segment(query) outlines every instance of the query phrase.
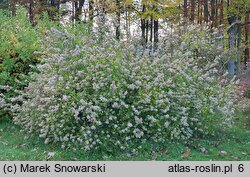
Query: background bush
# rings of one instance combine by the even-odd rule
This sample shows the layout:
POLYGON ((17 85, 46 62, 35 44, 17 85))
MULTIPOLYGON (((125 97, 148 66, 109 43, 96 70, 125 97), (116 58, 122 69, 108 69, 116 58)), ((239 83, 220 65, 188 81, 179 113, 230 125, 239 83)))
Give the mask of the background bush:
MULTIPOLYGON (((41 45, 39 40, 39 36, 36 31, 31 25, 25 13, 26 13, 24 9, 19 9, 15 17, 11 16, 9 11, 0 10, 0 65, 0 90, 1 94, 0 99, 3 100, 7 98, 11 98, 17 94, 13 90, 21 90, 26 86, 30 79, 28 73, 34 70, 29 66, 38 63, 38 58, 34 55, 34 51, 41 51, 41 45)), ((0 108, 4 106, 4 101, 0 101, 0 108)), ((7 112, 0 110, 0 115, 7 112)))

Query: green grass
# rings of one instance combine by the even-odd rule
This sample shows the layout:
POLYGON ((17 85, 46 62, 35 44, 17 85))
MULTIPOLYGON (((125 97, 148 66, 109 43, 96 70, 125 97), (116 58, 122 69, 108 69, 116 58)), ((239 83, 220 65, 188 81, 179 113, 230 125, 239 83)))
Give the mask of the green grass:
POLYGON ((85 152, 83 150, 61 149, 57 144, 44 144, 43 141, 36 136, 29 138, 26 137, 25 133, 21 131, 20 127, 14 125, 10 120, 4 119, 0 120, 0 160, 74 160, 199 160, 250 160, 250 131, 249 127, 250 111, 237 113, 236 123, 233 128, 223 131, 218 131, 216 136, 212 137, 206 137, 206 140, 197 140, 189 143, 191 152, 189 157, 181 157, 185 149, 185 145, 175 143, 165 144, 165 146, 145 144, 140 151, 136 154, 114 150, 105 150, 101 151, 85 152), (200 151, 200 147, 204 147, 208 152, 205 154, 200 151), (49 152, 55 153, 54 157, 49 157, 49 152), (225 154, 219 153, 226 150, 225 154))

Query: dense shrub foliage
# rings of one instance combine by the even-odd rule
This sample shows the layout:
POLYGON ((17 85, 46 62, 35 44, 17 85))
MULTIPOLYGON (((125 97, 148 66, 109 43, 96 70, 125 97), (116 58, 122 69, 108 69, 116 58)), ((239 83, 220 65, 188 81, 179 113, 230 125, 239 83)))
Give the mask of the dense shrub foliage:
POLYGON ((33 70, 29 66, 36 64, 38 61, 34 54, 34 51, 39 51, 41 47, 38 36, 35 30, 31 25, 24 11, 20 9, 17 13, 17 16, 13 17, 9 14, 11 13, 7 11, 0 10, 0 64, 0 92, 2 96, 0 96, 0 109, 4 101, 3 96, 10 98, 16 95, 12 90, 18 89, 22 89, 26 85, 29 80, 28 73, 33 70))
MULTIPOLYGON (((45 139, 45 143, 60 142, 62 147, 71 146, 79 146, 87 150, 100 147, 110 148, 116 146, 122 149, 129 149, 135 144, 139 145, 148 141, 163 142, 174 140, 186 141, 195 136, 211 134, 219 127, 232 124, 233 106, 231 91, 231 86, 219 77, 217 67, 220 62, 220 56, 205 62, 201 67, 200 62, 210 56, 195 57, 191 55, 193 48, 185 46, 185 50, 176 50, 169 56, 168 52, 152 57, 145 52, 137 56, 137 50, 134 45, 120 43, 112 40, 103 39, 102 43, 95 39, 79 34, 73 34, 52 29, 43 43, 47 46, 46 57, 42 58, 42 64, 38 65, 39 72, 32 75, 35 81, 31 82, 22 94, 12 101, 20 101, 11 107, 15 122, 31 133, 35 132, 45 139)), ((167 44, 162 50, 168 51, 167 46, 173 47, 167 44)), ((180 48, 180 44, 176 43, 174 49, 180 48)))

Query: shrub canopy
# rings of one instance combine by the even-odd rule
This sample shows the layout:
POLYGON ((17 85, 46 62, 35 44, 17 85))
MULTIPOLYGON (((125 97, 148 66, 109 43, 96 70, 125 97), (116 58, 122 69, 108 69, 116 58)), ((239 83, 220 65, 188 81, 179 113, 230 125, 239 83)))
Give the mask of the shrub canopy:
POLYGON ((125 44, 109 39, 105 39, 101 42, 93 38, 77 33, 73 34, 66 31, 59 31, 53 27, 43 43, 47 45, 46 56, 41 59, 42 63, 38 65, 39 72, 32 75, 35 81, 31 82, 23 94, 18 97, 23 103, 13 105, 11 109, 14 113, 14 121, 30 132, 35 132, 45 139, 45 143, 54 142, 60 142, 62 146, 79 146, 87 150, 100 147, 110 148, 116 146, 122 149, 128 149, 135 145, 139 145, 148 141, 161 142, 181 140, 186 141, 193 137, 212 133, 223 125, 228 125, 232 124, 233 107, 232 96, 230 91, 231 87, 217 76, 220 57, 216 57, 212 60, 208 60, 204 66, 198 64, 206 57, 197 58, 191 55, 193 48, 182 50, 175 50, 173 55, 162 54, 153 58, 145 53, 140 55, 136 54, 137 48, 132 44, 125 44))

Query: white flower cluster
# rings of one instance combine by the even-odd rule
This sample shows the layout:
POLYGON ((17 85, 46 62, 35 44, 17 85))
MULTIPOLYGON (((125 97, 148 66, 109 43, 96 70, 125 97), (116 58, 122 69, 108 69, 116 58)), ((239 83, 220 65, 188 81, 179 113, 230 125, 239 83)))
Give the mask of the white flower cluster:
POLYGON ((0 110, 2 107, 3 109, 6 103, 5 99, 4 98, 3 94, 0 94, 0 110))
POLYGON ((74 37, 53 30, 47 38, 49 46, 47 50, 48 56, 42 59, 42 64, 38 66, 40 73, 32 76, 35 80, 25 90, 26 99, 20 104, 13 105, 14 121, 30 132, 35 132, 45 139, 45 143, 58 142, 64 147, 69 146, 79 146, 87 150, 104 146, 113 145, 123 149, 130 148, 131 143, 148 141, 163 142, 171 140, 186 140, 199 133, 206 133, 223 123, 229 124, 231 120, 231 105, 226 105, 231 98, 227 86, 218 85, 218 80, 214 71, 203 69, 214 65, 214 61, 208 62, 206 66, 200 67, 196 60, 189 56, 188 52, 174 51, 175 60, 169 58, 167 54, 158 57, 152 62, 150 57, 144 56, 135 56, 133 46, 127 46, 111 40, 105 41, 101 44, 91 38, 85 37, 80 41, 76 42, 74 37), (62 43, 71 44, 66 46, 61 46, 62 43), (60 36, 64 36, 61 40, 60 36))

